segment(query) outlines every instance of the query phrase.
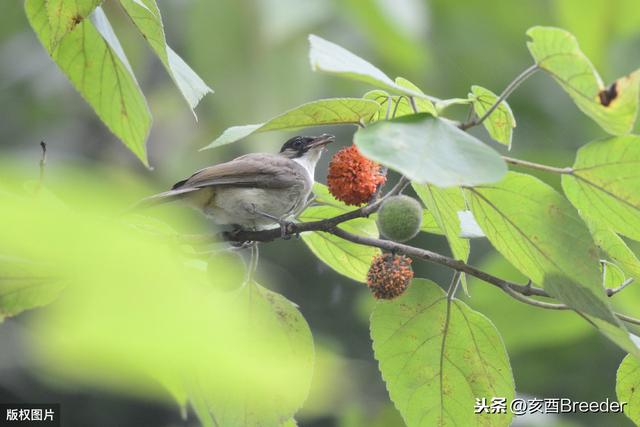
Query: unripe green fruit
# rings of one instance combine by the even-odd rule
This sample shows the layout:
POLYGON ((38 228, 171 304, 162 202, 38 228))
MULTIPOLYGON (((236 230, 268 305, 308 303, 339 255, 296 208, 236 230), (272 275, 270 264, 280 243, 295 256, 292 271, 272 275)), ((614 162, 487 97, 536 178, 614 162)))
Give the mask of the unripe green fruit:
POLYGON ((377 222, 379 229, 383 236, 391 240, 399 242, 406 241, 416 236, 420 229, 422 218, 422 207, 420 203, 411 197, 403 195, 393 196, 384 201, 378 212, 377 222))

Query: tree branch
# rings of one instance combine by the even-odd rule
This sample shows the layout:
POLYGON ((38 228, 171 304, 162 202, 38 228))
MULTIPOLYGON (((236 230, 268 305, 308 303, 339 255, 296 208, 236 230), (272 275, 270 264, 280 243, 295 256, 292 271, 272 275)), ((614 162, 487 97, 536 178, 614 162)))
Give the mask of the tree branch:
POLYGON ((532 162, 529 161, 512 158, 506 156, 502 156, 503 160, 508 163, 514 165, 521 166, 533 169, 540 170, 547 172, 562 174, 571 174, 575 171, 570 167, 560 168, 532 162))

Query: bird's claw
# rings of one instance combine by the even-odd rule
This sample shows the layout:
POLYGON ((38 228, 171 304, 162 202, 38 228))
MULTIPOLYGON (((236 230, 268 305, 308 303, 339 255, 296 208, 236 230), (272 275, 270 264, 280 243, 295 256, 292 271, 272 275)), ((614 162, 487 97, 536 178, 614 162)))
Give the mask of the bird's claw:
POLYGON ((281 238, 284 240, 288 240, 290 239, 293 232, 294 223, 290 221, 282 220, 279 222, 281 234, 281 238))

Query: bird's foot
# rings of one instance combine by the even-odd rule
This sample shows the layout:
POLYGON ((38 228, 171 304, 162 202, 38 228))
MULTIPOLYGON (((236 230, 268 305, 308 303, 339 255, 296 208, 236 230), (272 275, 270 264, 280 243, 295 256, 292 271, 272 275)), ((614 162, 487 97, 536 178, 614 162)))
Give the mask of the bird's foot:
MULTIPOLYGON (((281 235, 280 237, 284 240, 289 240, 293 231, 295 224, 294 222, 286 220, 280 219, 278 222, 280 226, 281 235)), ((296 234, 299 235, 299 233, 296 234)))

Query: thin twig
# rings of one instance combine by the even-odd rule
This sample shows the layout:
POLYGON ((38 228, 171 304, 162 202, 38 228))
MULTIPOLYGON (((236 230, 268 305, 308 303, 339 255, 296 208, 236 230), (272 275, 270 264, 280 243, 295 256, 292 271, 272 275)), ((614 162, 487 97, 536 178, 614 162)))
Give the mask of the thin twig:
POLYGON ((419 112, 416 104, 415 99, 413 96, 410 96, 409 99, 410 104, 413 110, 413 112, 417 114, 419 112))
POLYGON ((556 173, 561 174, 571 174, 575 171, 570 167, 560 168, 546 165, 509 157, 505 156, 502 156, 502 159, 506 162, 510 164, 548 172, 556 173))
POLYGON ((385 118, 385 120, 389 120, 391 111, 391 107, 393 100, 391 96, 387 97, 387 108, 385 118))
POLYGON ((398 108, 403 98, 405 98, 405 96, 404 95, 400 95, 397 100, 396 102, 392 116, 392 118, 395 118, 397 113, 398 108))
POLYGON ((626 314, 619 313, 615 312, 617 313, 614 313, 620 320, 637 325, 640 325, 640 319, 637 319, 633 317, 625 315, 626 314))
POLYGON ((519 75, 506 87, 493 105, 479 118, 468 121, 460 125, 461 130, 465 130, 480 124, 494 112, 499 107, 502 102, 506 100, 513 91, 522 83, 539 69, 538 65, 534 64, 525 70, 519 75))
POLYGON ((462 273, 459 271, 454 271, 454 274, 451 282, 447 292, 447 299, 450 301, 454 299, 457 290, 459 286, 462 273))
POLYGON ((615 288, 607 288, 606 290, 607 296, 611 297, 612 296, 621 291, 634 282, 634 278, 627 278, 621 285, 615 288))

